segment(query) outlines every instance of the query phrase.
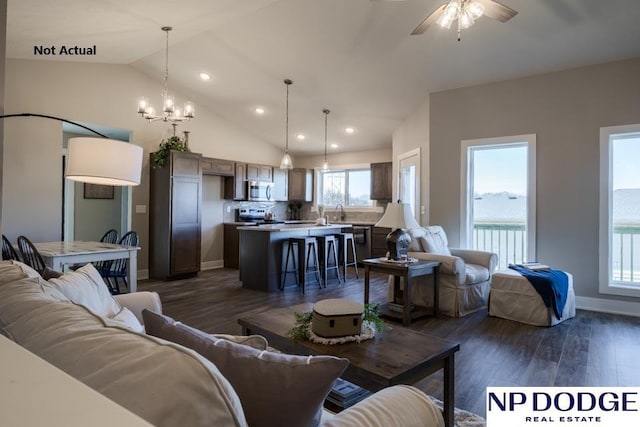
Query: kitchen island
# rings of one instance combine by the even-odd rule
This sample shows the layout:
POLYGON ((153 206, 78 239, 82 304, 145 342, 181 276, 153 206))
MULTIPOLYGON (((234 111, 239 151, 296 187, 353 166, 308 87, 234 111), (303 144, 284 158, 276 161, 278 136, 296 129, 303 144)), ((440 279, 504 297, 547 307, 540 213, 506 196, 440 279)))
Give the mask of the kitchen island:
MULTIPOLYGON (((309 224, 276 224, 242 227, 238 227, 239 235, 239 276, 244 288, 272 292, 279 291, 285 257, 289 238, 298 237, 319 236, 336 234, 341 232, 343 228, 349 228, 352 224, 338 224, 319 225, 309 224)), ((295 285, 296 281, 293 274, 288 274, 285 286, 295 285)), ((303 269, 299 267, 299 276, 303 275, 303 269)), ((296 265, 299 265, 296 254, 296 265)))

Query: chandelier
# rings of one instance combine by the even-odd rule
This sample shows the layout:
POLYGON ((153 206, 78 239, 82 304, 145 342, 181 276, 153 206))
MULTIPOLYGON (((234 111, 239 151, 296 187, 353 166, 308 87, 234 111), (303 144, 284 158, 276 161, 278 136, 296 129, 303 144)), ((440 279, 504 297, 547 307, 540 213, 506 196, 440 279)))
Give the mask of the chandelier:
POLYGON ((460 35, 461 29, 466 29, 472 26, 476 20, 484 14, 485 10, 484 4, 477 0, 450 0, 448 4, 445 7, 441 16, 437 22, 440 26, 449 29, 452 23, 457 20, 458 30, 458 41, 460 41, 460 35))
POLYGON ((173 28, 169 26, 165 26, 161 28, 166 34, 165 64, 164 85, 163 90, 161 93, 163 100, 163 106, 161 114, 157 114, 155 109, 149 102, 148 97, 143 97, 138 100, 138 106, 137 111, 142 117, 150 122, 161 120, 167 122, 177 122, 188 121, 194 117, 194 105, 190 102, 185 102, 182 110, 176 107, 174 97, 169 95, 168 90, 168 72, 169 40, 169 32, 173 28))

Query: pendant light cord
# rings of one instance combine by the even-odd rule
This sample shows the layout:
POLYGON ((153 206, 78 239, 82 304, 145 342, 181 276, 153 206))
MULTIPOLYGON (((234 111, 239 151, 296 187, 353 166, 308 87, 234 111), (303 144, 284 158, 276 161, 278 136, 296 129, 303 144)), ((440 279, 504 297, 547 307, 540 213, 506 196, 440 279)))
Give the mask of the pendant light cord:
POLYGON ((169 52, 169 33, 172 29, 172 27, 162 27, 162 29, 166 34, 165 57, 165 67, 164 84, 164 88, 163 99, 166 104, 166 99, 168 95, 168 70, 169 58, 168 60, 169 52))
POLYGON ((327 125, 328 115, 330 112, 330 110, 326 109, 324 109, 323 112, 325 115, 325 128, 324 147, 324 159, 325 165, 327 162, 327 125))
POLYGON ((284 82, 286 85, 286 113, 285 146, 285 154, 288 154, 288 139, 289 117, 289 87, 293 82, 289 79, 285 79, 284 82))

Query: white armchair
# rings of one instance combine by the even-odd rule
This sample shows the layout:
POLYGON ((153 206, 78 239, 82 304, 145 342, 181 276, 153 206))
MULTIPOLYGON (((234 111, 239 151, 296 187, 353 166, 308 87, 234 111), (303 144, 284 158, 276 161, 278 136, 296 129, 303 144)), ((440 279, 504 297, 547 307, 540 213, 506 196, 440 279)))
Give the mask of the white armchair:
MULTIPOLYGON (((465 249, 449 249, 445 232, 441 226, 431 226, 409 230, 412 239, 409 251, 409 256, 423 260, 441 261, 439 280, 439 312, 452 317, 461 317, 487 307, 490 288, 490 278, 497 265, 498 257, 495 253, 465 249)), ((412 288, 412 302, 416 304, 429 307, 433 306, 433 297, 432 282, 429 277, 420 277, 412 288)), ((389 286, 389 298, 393 300, 393 281, 390 277, 389 286)))

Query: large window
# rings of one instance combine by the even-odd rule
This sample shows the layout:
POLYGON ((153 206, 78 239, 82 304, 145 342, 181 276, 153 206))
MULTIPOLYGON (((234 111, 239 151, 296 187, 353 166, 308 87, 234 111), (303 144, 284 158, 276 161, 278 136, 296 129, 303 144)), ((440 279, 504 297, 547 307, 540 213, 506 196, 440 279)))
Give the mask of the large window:
POLYGON ((370 196, 370 184, 371 176, 370 169, 345 169, 341 170, 319 171, 318 176, 318 204, 326 206, 336 206, 341 203, 344 207, 369 207, 373 206, 370 196))
POLYGON ((535 135, 521 135, 519 136, 462 141, 463 196, 462 211, 462 243, 464 247, 498 253, 498 268, 506 268, 508 264, 535 261, 535 135))
POLYGON ((637 166, 640 155, 640 125, 610 127, 601 129, 600 186, 600 292, 621 295, 640 296, 640 171, 637 166))

